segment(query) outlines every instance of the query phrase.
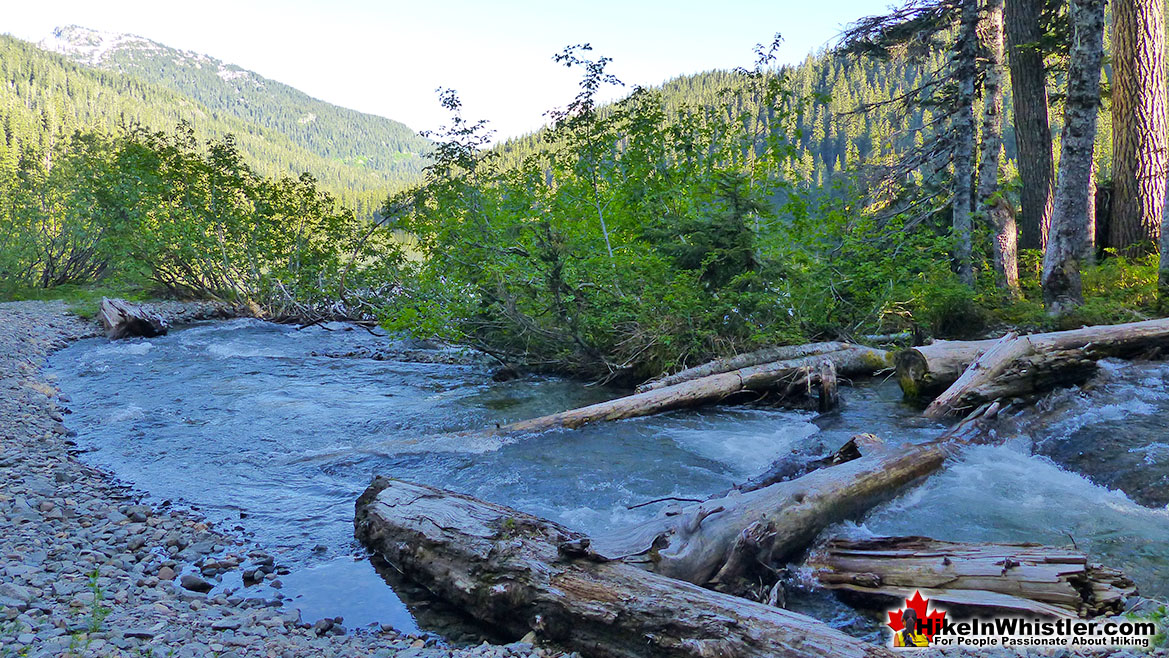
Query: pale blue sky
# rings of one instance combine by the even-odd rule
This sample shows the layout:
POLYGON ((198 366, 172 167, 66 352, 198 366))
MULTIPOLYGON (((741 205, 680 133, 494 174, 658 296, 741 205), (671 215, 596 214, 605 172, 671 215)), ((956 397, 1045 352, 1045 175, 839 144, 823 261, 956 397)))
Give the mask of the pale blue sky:
POLYGON ((165 0, 0 0, 0 31, 37 42, 58 25, 76 24, 101 30, 132 33, 179 48, 201 52, 289 84, 332 103, 401 120, 418 130, 437 127, 444 118, 433 91, 440 86, 458 89, 470 118, 487 118, 502 138, 539 128, 545 110, 566 104, 575 93, 576 75, 551 62, 552 55, 571 43, 590 42, 597 53, 614 58, 611 71, 628 84, 653 85, 680 74, 752 64, 754 45, 782 32, 785 42, 782 58, 791 63, 831 41, 844 25, 864 15, 883 12, 891 0, 799 0, 647 1, 537 2, 525 0, 401 2, 393 0, 213 0, 181 4, 165 0))

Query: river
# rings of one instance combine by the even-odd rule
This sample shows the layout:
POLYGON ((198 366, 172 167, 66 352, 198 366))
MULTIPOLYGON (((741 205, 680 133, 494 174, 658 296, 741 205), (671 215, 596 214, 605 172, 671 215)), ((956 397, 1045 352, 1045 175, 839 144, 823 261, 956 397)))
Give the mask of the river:
MULTIPOLYGON (((431 627, 418 607, 407 607, 371 564, 352 536, 353 501, 377 473, 449 488, 547 517, 586 532, 603 531, 653 515, 655 505, 629 510, 628 506, 667 496, 700 498, 752 477, 784 454, 828 452, 858 432, 872 432, 893 443, 930 439, 941 430, 901 402, 896 384, 882 381, 844 390, 844 410, 821 419, 808 412, 743 407, 686 411, 516 439, 452 439, 449 433, 527 418, 620 395, 620 391, 552 378, 527 377, 503 383, 492 382, 485 366, 395 360, 420 351, 415 341, 399 341, 343 325, 300 329, 247 319, 179 329, 167 337, 112 343, 103 339, 82 340, 57 353, 50 364, 72 412, 66 419, 87 462, 105 469, 155 499, 196 508, 208 518, 246 533, 293 570, 281 579, 287 604, 299 608, 305 621, 343 615, 349 628, 382 622, 410 632, 431 627), (383 358, 335 358, 313 354, 372 351, 383 358)), ((1165 508, 1169 463, 1163 418, 1169 410, 1169 366, 1110 364, 1090 391, 1056 393, 1000 445, 969 448, 953 465, 841 531, 856 534, 912 534, 959 541, 1032 541, 1080 546, 1101 562, 1124 569, 1146 596, 1169 597, 1169 512, 1165 508)), ((792 592, 791 606, 858 635, 871 637, 879 624, 819 592, 792 592)), ((227 580, 220 588, 239 588, 241 583, 227 580)))

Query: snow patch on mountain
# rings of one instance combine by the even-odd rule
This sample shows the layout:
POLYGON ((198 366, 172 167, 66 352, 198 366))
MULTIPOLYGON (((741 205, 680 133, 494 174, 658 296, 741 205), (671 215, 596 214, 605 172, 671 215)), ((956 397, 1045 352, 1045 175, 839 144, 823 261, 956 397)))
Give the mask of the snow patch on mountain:
POLYGON ((72 25, 56 28, 50 36, 41 41, 38 45, 43 49, 62 54, 94 66, 100 65, 111 53, 129 46, 154 50, 158 45, 146 39, 135 35, 108 32, 72 25))

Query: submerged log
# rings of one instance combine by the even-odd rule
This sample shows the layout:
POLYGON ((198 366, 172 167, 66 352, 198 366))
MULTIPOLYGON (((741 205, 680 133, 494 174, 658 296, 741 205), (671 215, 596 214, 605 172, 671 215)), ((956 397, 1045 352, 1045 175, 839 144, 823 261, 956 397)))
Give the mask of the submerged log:
POLYGON ((99 312, 100 319, 108 337, 113 340, 131 337, 153 337, 167 334, 168 326, 166 322, 160 315, 147 311, 143 307, 131 304, 123 300, 103 297, 99 312))
POLYGON ((647 382, 637 387, 634 392, 640 393, 706 377, 763 364, 794 359, 848 349, 854 346, 841 342, 824 342, 790 346, 769 347, 752 352, 716 360, 647 382))
MULTIPOLYGON (((950 395, 950 411, 960 412, 1000 397, 1041 393, 1056 387, 1084 381, 1095 372, 1095 361, 1108 357, 1130 358, 1161 353, 1169 346, 1169 319, 1158 319, 1124 324, 1094 326, 1073 330, 1020 336, 1012 347, 1015 359, 1005 363, 992 385, 970 395, 950 395)), ((952 386, 980 355, 999 341, 941 342, 900 352, 895 359, 902 390, 910 398, 928 398, 952 386)))
POLYGON ((855 518, 897 493, 903 486, 937 470, 946 459, 949 436, 922 444, 890 447, 867 435, 863 441, 852 441, 858 457, 826 465, 799 477, 749 491, 732 490, 724 496, 665 512, 645 523, 593 538, 592 546, 599 553, 667 576, 732 593, 748 591, 770 572, 771 565, 789 560, 805 549, 823 529, 834 523, 855 518))
POLYGON ((760 489, 781 482, 798 478, 815 470, 837 465, 860 458, 863 453, 868 453, 882 448, 882 439, 872 434, 859 434, 854 436, 837 450, 829 454, 813 456, 803 455, 792 455, 776 461, 767 470, 745 482, 737 485, 723 494, 736 490, 743 493, 760 489))
POLYGON ((1126 599, 1136 593, 1134 583, 1117 570, 1091 563, 1083 552, 1073 548, 1056 548, 1033 544, 954 543, 922 537, 880 537, 858 541, 835 538, 813 553, 807 564, 824 587, 878 604, 907 600, 916 590, 932 601, 965 608, 983 608, 1053 617, 1088 617, 1123 613, 1126 599))
POLYGON ((721 656, 741 658, 888 658, 893 652, 850 637, 812 618, 694 586, 596 555, 586 537, 544 519, 440 489, 378 477, 356 503, 355 532, 360 540, 408 577, 481 620, 518 638, 533 630, 539 638, 592 656, 620 658, 703 658, 721 656))
POLYGON ((838 375, 846 377, 870 375, 892 365, 890 355, 882 350, 858 346, 850 346, 842 350, 759 365, 705 377, 563 412, 517 422, 491 430, 489 434, 507 434, 540 431, 555 428, 576 428, 592 422, 624 419, 645 416, 675 409, 718 403, 732 396, 746 394, 760 394, 776 391, 786 394, 797 391, 806 393, 819 382, 822 363, 829 360, 838 375))

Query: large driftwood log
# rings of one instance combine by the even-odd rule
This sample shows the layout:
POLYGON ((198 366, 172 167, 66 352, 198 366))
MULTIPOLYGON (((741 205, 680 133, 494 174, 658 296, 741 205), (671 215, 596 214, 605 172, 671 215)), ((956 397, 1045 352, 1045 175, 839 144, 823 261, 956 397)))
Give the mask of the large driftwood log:
POLYGON ((998 340, 971 363, 959 378, 928 405, 924 413, 930 417, 941 417, 958 408, 957 399, 961 392, 972 386, 984 385, 1001 375, 1008 365, 1018 358, 1030 353, 1031 345, 1026 338, 1020 340, 1016 333, 1008 333, 998 340))
POLYGON ((1053 548, 1030 543, 1020 544, 956 543, 919 537, 881 537, 858 541, 835 538, 814 552, 807 562, 824 587, 876 602, 904 601, 918 591, 931 601, 969 608, 984 608, 1054 617, 1089 617, 1105 614, 1118 614, 1124 611, 1125 599, 1135 593, 1134 583, 1117 570, 1090 563, 1086 555, 1075 548, 1053 548))
POLYGON ((892 366, 890 354, 882 350, 857 346, 841 350, 759 365, 701 378, 567 411, 514 423, 490 430, 489 434, 508 434, 541 431, 554 428, 576 428, 592 422, 624 419, 645 416, 675 409, 718 403, 732 396, 744 394, 759 394, 777 390, 787 393, 799 390, 806 392, 818 384, 823 361, 830 361, 838 376, 847 377, 869 375, 892 366))
POLYGON ((718 498, 668 511, 643 524, 593 538, 592 545, 599 554, 640 566, 656 573, 733 593, 750 591, 773 565, 790 559, 807 547, 823 529, 834 523, 855 518, 898 492, 903 486, 937 470, 946 459, 949 436, 919 445, 891 447, 870 438, 854 444, 859 457, 835 465, 827 464, 800 477, 750 491, 734 490, 718 498))
POLYGON ((153 337, 167 334, 168 326, 166 322, 161 316, 146 310, 140 306, 134 305, 120 299, 112 299, 103 297, 99 310, 100 320, 109 338, 113 340, 131 337, 153 337))
POLYGON ((823 342, 799 345, 771 347, 752 352, 716 360, 647 382, 637 387, 634 392, 640 393, 673 385, 713 375, 720 374, 753 366, 848 349, 853 345, 841 342, 823 342))
MULTIPOLYGON (((1067 331, 1044 333, 1018 337, 1013 361, 1007 362, 995 379, 995 383, 983 392, 968 396, 950 396, 960 404, 950 406, 952 411, 960 412, 987 401, 1003 397, 1044 392, 1056 387, 1084 381, 1095 372, 1094 362, 1105 357, 1129 358, 1149 354, 1157 354, 1169 347, 1169 318, 1116 325, 1101 325, 1067 331)), ((907 397, 925 398, 951 387, 980 355, 997 341, 986 341, 938 343, 901 352, 895 358, 898 370, 898 378, 907 397)))
POLYGON ((977 357, 996 342, 994 339, 980 341, 936 341, 932 344, 915 347, 898 352, 894 358, 898 380, 906 399, 931 399, 951 385, 977 357))
POLYGON ((540 638, 591 656, 622 658, 756 658, 888 658, 893 652, 852 638, 814 619, 657 575, 618 561, 608 561, 590 550, 587 538, 554 523, 504 507, 443 490, 379 477, 356 503, 355 528, 357 537, 402 573, 481 620, 518 638, 533 630, 540 638))

